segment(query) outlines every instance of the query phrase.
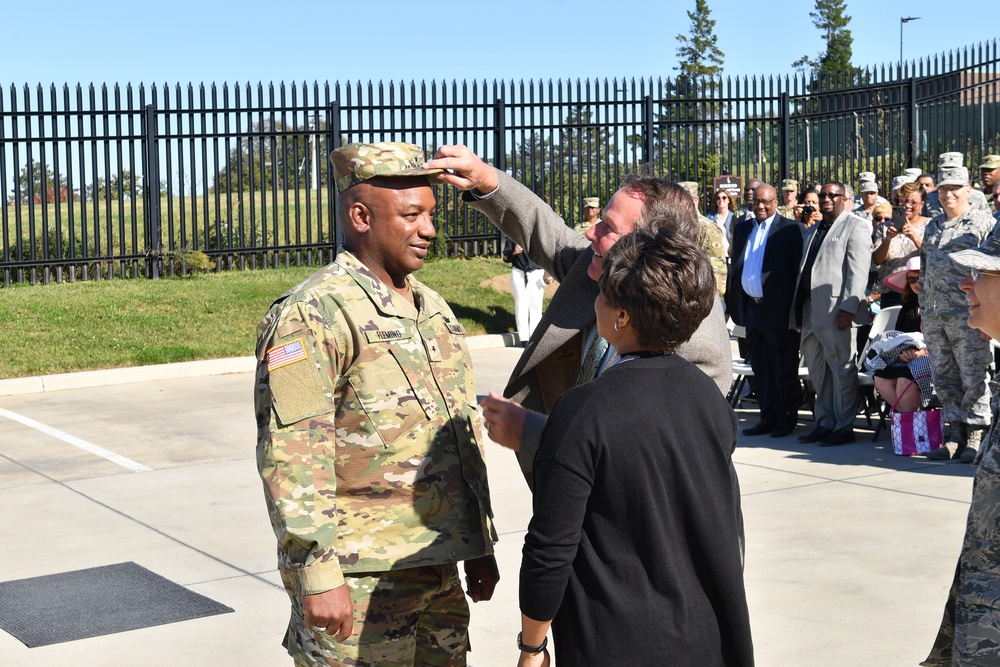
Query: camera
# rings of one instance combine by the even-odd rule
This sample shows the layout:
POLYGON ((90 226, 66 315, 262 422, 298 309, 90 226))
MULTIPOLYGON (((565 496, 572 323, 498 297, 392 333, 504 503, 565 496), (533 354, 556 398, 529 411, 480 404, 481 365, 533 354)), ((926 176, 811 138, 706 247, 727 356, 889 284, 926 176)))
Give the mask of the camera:
POLYGON ((802 207, 802 214, 806 216, 810 216, 815 212, 815 208, 811 205, 807 204, 802 207))

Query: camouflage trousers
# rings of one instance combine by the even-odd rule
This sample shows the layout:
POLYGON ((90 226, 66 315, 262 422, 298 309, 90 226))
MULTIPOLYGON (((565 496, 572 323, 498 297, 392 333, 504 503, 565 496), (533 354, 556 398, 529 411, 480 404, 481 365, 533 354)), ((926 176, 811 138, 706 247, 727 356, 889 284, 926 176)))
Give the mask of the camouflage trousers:
POLYGON ((985 426, 990 423, 991 415, 987 370, 992 359, 989 342, 981 340, 979 331, 969 327, 965 317, 935 317, 924 315, 922 322, 924 337, 930 356, 934 386, 943 408, 943 416, 946 421, 964 423, 976 426, 985 426))
POLYGON ((930 653, 921 665, 925 667, 973 667, 994 666, 1000 664, 1000 553, 1000 534, 997 529, 1000 512, 1000 449, 997 442, 999 434, 994 428, 987 442, 975 476, 972 499, 961 553, 938 634, 930 653))
POLYGON ((292 597, 293 613, 284 643, 297 667, 319 667, 347 665, 361 667, 461 667, 465 665, 469 642, 468 636, 469 608, 460 583, 457 564, 444 564, 345 577, 354 609, 353 634, 342 643, 305 625, 300 598, 292 597))

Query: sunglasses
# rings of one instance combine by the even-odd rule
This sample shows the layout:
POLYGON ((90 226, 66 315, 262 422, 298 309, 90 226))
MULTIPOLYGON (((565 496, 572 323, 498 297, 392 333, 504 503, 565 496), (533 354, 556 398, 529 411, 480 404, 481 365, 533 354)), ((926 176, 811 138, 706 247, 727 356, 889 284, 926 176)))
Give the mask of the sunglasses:
POLYGON ((918 283, 919 279, 919 277, 907 277, 906 280, 908 284, 914 284, 918 283))
POLYGON ((845 195, 841 193, 821 192, 818 195, 820 199, 829 199, 833 200, 834 199, 845 196, 845 195))

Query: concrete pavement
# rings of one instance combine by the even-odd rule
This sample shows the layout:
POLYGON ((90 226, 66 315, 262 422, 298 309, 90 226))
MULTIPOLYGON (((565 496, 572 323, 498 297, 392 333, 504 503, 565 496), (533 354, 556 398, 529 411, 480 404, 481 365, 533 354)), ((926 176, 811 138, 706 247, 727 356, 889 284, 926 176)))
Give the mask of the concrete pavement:
MULTIPOLYGON (((250 374, 245 359, 180 368, 175 378, 168 369, 132 369, 104 382, 88 374, 45 380, 0 381, 0 579, 10 580, 131 561, 235 609, 234 613, 33 649, 0 631, 0 665, 289 665, 280 641, 287 618, 288 603, 274 570, 274 545, 255 468, 250 374)), ((887 432, 875 444, 859 418, 859 443, 832 448, 798 444, 795 437, 813 426, 804 412, 797 433, 785 438, 742 437, 735 458, 742 488, 747 543, 746 578, 758 665, 915 665, 924 657, 934 637, 959 549, 971 490, 972 468, 892 455, 887 432)), ((472 606, 472 666, 515 665, 514 638, 519 628, 516 585, 521 543, 530 515, 530 496, 511 453, 489 442, 486 453, 501 542, 496 546, 502 579, 493 600, 472 606)), ((520 351, 485 339, 473 352, 479 393, 501 390, 520 351)), ((740 410, 741 423, 756 423, 755 412, 740 410)))

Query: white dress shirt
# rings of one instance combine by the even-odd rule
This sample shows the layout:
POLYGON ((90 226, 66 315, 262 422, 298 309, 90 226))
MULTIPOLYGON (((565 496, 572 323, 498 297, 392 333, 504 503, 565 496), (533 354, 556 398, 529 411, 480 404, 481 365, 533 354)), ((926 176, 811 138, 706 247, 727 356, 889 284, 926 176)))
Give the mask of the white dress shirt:
POLYGON ((769 229, 776 215, 772 215, 761 223, 755 219, 746 244, 741 282, 744 292, 750 297, 759 299, 763 297, 762 282, 762 266, 769 229))

